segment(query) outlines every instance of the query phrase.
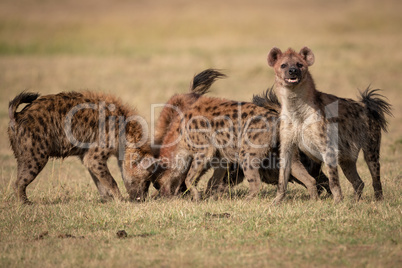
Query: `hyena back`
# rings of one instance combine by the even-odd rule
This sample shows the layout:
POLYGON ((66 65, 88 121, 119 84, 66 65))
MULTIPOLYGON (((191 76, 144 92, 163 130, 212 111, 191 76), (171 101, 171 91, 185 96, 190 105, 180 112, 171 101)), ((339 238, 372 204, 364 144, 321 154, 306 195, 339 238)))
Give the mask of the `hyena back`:
POLYGON ((386 131, 387 123, 385 114, 391 115, 391 107, 376 90, 368 89, 362 93, 360 101, 356 101, 337 97, 333 95, 317 91, 312 77, 307 68, 314 63, 314 55, 309 48, 305 47, 298 53, 291 49, 283 53, 279 48, 273 48, 268 55, 268 64, 274 68, 276 76, 276 87, 280 96, 282 104, 280 138, 281 136, 281 166, 278 191, 276 199, 279 202, 284 198, 288 181, 293 154, 295 150, 300 149, 310 157, 324 163, 328 167, 330 187, 336 202, 342 201, 343 197, 339 183, 337 165, 341 167, 346 177, 352 183, 356 196, 356 200, 360 199, 364 185, 357 171, 356 166, 359 150, 363 150, 365 160, 369 168, 372 178, 374 191, 376 199, 383 199, 383 194, 380 177, 380 154, 381 130, 386 131))
POLYGON ((143 168, 143 165, 132 165, 133 162, 140 163, 143 158, 152 156, 147 137, 144 133, 142 126, 137 120, 126 120, 131 119, 136 119, 136 112, 121 103, 121 101, 109 95, 87 92, 80 93, 74 92, 43 96, 33 93, 23 92, 14 98, 9 104, 9 113, 10 121, 8 129, 9 138, 17 163, 17 179, 14 186, 16 191, 17 199, 25 203, 30 203, 26 194, 26 188, 38 175, 51 157, 59 157, 78 156, 89 172, 102 198, 108 199, 112 198, 123 199, 115 181, 108 170, 107 163, 108 158, 113 155, 120 157, 118 162, 123 174, 124 182, 131 199, 135 199, 139 190, 132 188, 132 181, 140 178, 149 176, 148 170, 143 168), (20 112, 16 112, 19 105, 24 103, 28 104, 20 112), (139 147, 126 145, 141 144, 139 147), (124 154, 126 162, 120 154, 124 154))

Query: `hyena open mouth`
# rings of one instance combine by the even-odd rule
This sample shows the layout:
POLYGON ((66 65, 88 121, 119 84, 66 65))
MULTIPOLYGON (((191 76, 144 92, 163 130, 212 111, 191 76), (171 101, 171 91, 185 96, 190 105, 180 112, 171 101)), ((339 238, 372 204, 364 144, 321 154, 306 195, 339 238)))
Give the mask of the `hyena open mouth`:
POLYGON ((296 78, 285 78, 285 81, 289 84, 297 84, 301 81, 300 80, 297 76, 296 78))

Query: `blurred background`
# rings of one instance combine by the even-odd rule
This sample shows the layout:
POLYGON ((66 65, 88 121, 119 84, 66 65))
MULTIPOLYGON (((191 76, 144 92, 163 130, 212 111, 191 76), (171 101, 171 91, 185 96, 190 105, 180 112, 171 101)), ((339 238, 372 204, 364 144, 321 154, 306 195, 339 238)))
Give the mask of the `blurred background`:
POLYGON ((311 69, 319 88, 324 91, 353 96, 356 88, 363 89, 370 84, 391 91, 402 86, 399 77, 402 67, 402 21, 400 1, 328 1, 308 0, 303 2, 290 0, 282 1, 251 0, 247 1, 218 1, 206 0, 195 3, 183 0, 157 1, 105 1, 101 0, 77 1, 14 1, 2 0, 0 4, 0 75, 2 98, 11 98, 15 92, 28 89, 46 94, 63 90, 94 89, 116 93, 135 106, 146 108, 149 103, 163 101, 172 94, 185 91, 193 75, 207 67, 223 69, 230 77, 219 90, 215 90, 213 94, 234 98, 247 99, 274 83, 273 73, 266 63, 266 54, 274 46, 284 49, 291 47, 298 50, 303 46, 309 46, 316 55, 316 63, 311 69))
POLYGON ((284 50, 291 47, 298 51, 304 46, 310 47, 316 55, 316 63, 310 68, 319 90, 345 97, 356 98, 359 89, 363 90, 369 85, 375 88, 381 88, 393 105, 395 118, 390 118, 390 132, 384 136, 383 148, 385 161, 391 165, 401 162, 400 151, 402 140, 402 78, 402 0, 363 0, 349 1, 291 0, 277 1, 271 0, 225 1, 205 0, 196 2, 181 0, 130 1, 78 0, 55 1, 47 0, 1 0, 0 6, 0 156, 3 163, 2 179, 7 183, 15 173, 15 162, 8 144, 6 129, 9 121, 7 111, 8 101, 24 89, 45 94, 67 91, 88 89, 113 93, 138 110, 146 119, 150 119, 150 104, 163 103, 173 94, 186 92, 193 76, 207 67, 222 69, 230 78, 215 83, 210 95, 239 100, 250 100, 253 94, 258 94, 274 84, 274 72, 266 63, 266 57, 271 47, 276 46, 284 50))

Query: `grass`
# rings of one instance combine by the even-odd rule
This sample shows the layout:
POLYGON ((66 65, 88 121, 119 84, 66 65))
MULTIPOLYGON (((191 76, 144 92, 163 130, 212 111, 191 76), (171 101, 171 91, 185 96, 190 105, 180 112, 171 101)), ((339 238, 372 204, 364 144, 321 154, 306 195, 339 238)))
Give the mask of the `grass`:
MULTIPOLYGON (((0 267, 29 267, 165 266, 230 266, 309 267, 313 266, 336 267, 396 267, 402 264, 402 204, 401 200, 402 160, 402 101, 400 97, 402 64, 401 1, 340 1, 334 2, 307 0, 301 5, 299 1, 234 1, 230 3, 210 1, 194 4, 178 0, 149 2, 139 1, 121 1, 117 4, 105 1, 65 2, 27 1, 1 1, 0 7, 0 196, 0 267), (102 203, 88 173, 78 160, 73 158, 50 161, 40 175, 28 188, 28 196, 36 205, 23 207, 15 201, 12 185, 16 175, 16 163, 9 146, 6 132, 8 121, 7 102, 24 89, 47 94, 68 90, 91 89, 115 94, 137 109, 151 123, 151 104, 164 103, 172 94, 185 92, 193 75, 208 67, 219 68, 229 75, 228 79, 216 82, 210 95, 238 100, 247 100, 274 84, 274 73, 266 64, 266 55, 273 46, 299 49, 307 44, 315 53, 316 62, 310 69, 320 90, 345 97, 356 98, 358 88, 363 90, 370 84, 376 88, 381 88, 393 106, 394 117, 389 119, 389 132, 383 135, 381 162, 385 201, 374 202, 369 172, 362 158, 358 162, 358 170, 366 185, 362 201, 354 204, 351 185, 342 175, 340 180, 346 201, 335 206, 330 198, 311 203, 304 188, 291 184, 286 202, 280 206, 271 206, 276 190, 273 186, 265 186, 259 198, 248 202, 243 198, 248 189, 246 184, 236 187, 231 197, 193 203, 187 197, 170 200, 150 200, 141 204, 121 202, 102 203), (124 229, 129 237, 120 240, 115 233, 124 229)), ((116 165, 112 159, 110 168, 124 195, 125 190, 116 165)), ((205 178, 199 188, 205 187, 205 178)))
POLYGON ((100 204, 95 197, 82 192, 73 194, 77 197, 57 204, 49 204, 44 201, 32 207, 19 207, 14 204, 2 210, 2 243, 7 245, 2 253, 2 263, 15 265, 52 266, 56 264, 62 266, 123 266, 127 265, 144 266, 152 265, 165 266, 206 266, 243 266, 247 265, 260 266, 291 266, 297 263, 303 263, 307 266, 325 265, 372 266, 384 265, 395 266, 400 260, 400 230, 401 219, 398 201, 377 203, 368 200, 355 204, 347 201, 340 205, 334 206, 330 200, 318 202, 302 201, 298 199, 290 200, 280 207, 268 206, 265 198, 247 202, 242 199, 233 200, 207 201, 197 204, 182 199, 153 201, 137 205, 117 202, 100 204), (127 231, 128 237, 124 239, 117 239, 116 232, 123 229, 127 231), (76 237, 65 239, 65 233, 76 237), (225 217, 218 216, 226 212, 225 217), (38 236, 46 232, 43 238, 38 236))

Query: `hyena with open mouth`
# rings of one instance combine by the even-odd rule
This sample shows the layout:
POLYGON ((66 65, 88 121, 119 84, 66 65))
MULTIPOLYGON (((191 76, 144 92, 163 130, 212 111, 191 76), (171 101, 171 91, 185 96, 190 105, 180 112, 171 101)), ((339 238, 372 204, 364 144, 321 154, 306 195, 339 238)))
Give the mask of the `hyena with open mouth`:
MULTIPOLYGON (((279 178, 279 149, 280 145, 279 141, 268 156, 263 161, 259 171, 262 182, 269 184, 277 185, 279 178)), ((225 192, 229 187, 233 187, 241 183, 244 179, 244 174, 242 169, 232 165, 223 180, 217 181, 213 181, 217 178, 213 177, 208 182, 207 192, 210 191, 211 193, 218 192, 225 192)), ((329 181, 326 175, 322 172, 321 163, 314 161, 300 151, 300 160, 310 175, 317 180, 317 189, 319 196, 325 189, 328 196, 332 194, 329 185, 329 181)), ((272 88, 260 95, 255 95, 252 100, 253 103, 257 105, 271 110, 273 114, 280 115, 281 105, 278 100, 277 97, 272 88)), ((295 182, 305 186, 302 182, 298 180, 292 175, 290 175, 289 182, 295 182)), ((279 126, 277 129, 278 133, 272 135, 272 139, 279 137, 279 126)))
MULTIPOLYGON (((317 91, 312 77, 307 68, 314 63, 314 55, 309 48, 305 47, 298 53, 291 49, 283 53, 279 48, 274 48, 269 52, 267 60, 269 65, 274 68, 276 76, 276 87, 282 103, 280 134, 281 145, 280 150, 281 165, 278 190, 276 201, 280 202, 284 197, 291 168, 292 159, 299 148, 311 158, 325 163, 329 173, 329 183, 335 202, 341 201, 343 197, 339 183, 337 166, 340 166, 346 177, 352 183, 356 196, 356 200, 360 199, 363 190, 364 184, 357 172, 356 163, 360 149, 363 150, 365 160, 369 168, 372 178, 375 197, 378 200, 383 198, 383 194, 380 176, 380 154, 381 130, 387 131, 387 121, 384 114, 391 115, 391 107, 376 90, 368 89, 362 93, 360 101, 341 98, 317 91)), ((294 177, 299 178, 298 173, 294 177)))
MULTIPOLYGON (((239 163, 243 172, 250 185, 250 197, 256 196, 261 186, 260 170, 261 164, 277 146, 277 133, 278 111, 274 108, 262 107, 249 102, 239 102, 202 96, 188 108, 184 112, 182 117, 176 118, 165 138, 169 140, 169 135, 180 138, 173 148, 167 149, 167 153, 174 156, 180 163, 171 163, 172 158, 167 157, 170 166, 157 169, 162 170, 159 179, 162 195, 170 195, 176 193, 184 178, 186 186, 191 192, 194 199, 199 201, 200 195, 195 186, 196 182, 206 169, 216 166, 213 178, 218 182, 226 175, 227 169, 212 162, 218 159, 224 159, 228 165, 239 163)), ((295 161, 292 166, 292 171, 303 175, 298 178, 307 188, 312 198, 317 198, 316 180, 310 175, 299 161, 295 161)), ((162 155, 162 148, 158 165, 164 165, 164 161, 160 159, 162 155)))
POLYGON ((88 91, 80 93, 75 92, 61 93, 54 95, 39 96, 39 94, 24 92, 15 97, 9 104, 9 115, 10 121, 8 129, 9 140, 17 161, 17 179, 14 185, 16 191, 17 199, 25 203, 30 203, 27 197, 26 188, 38 175, 51 157, 59 157, 78 156, 89 172, 102 198, 107 199, 113 198, 122 200, 122 196, 115 181, 111 175, 107 166, 107 161, 110 156, 116 156, 123 175, 124 182, 131 199, 143 198, 138 195, 148 189, 149 183, 145 178, 150 176, 147 158, 152 158, 145 121, 133 110, 127 106, 122 104, 120 100, 112 96, 88 91), (18 113, 17 109, 23 103, 28 104, 18 113))

